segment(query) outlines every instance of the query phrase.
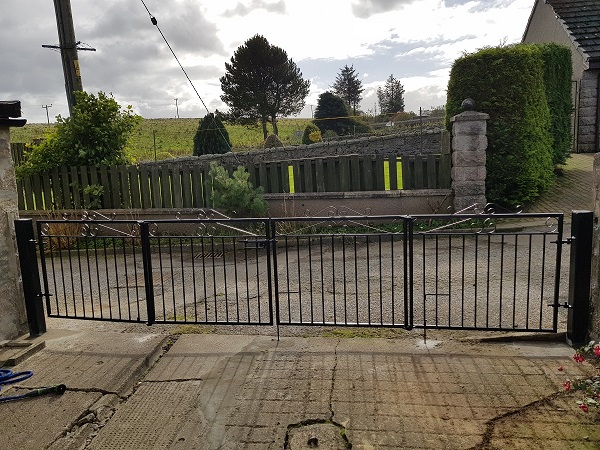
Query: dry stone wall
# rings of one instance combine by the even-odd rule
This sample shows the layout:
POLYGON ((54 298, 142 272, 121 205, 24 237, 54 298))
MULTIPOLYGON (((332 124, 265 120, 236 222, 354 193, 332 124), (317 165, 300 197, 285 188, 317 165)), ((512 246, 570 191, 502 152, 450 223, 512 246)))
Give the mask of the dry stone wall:
POLYGON ((205 155, 197 157, 186 157, 164 160, 157 162, 143 162, 142 165, 166 164, 193 165, 199 164, 207 167, 213 160, 225 165, 244 165, 248 163, 255 163, 335 156, 352 154, 367 155, 390 155, 441 154, 445 131, 440 129, 425 132, 407 135, 372 136, 355 139, 335 140, 307 145, 292 146, 273 149, 263 149, 244 152, 229 153, 221 155, 205 155))

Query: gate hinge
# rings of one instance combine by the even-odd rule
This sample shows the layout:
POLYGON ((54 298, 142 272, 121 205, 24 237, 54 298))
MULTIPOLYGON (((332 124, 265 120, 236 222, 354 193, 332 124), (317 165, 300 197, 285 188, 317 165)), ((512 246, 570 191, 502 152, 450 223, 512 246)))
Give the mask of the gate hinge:
POLYGON ((562 308, 569 309, 574 308, 566 302, 565 302, 561 304, 548 304, 549 307, 558 308, 562 308))

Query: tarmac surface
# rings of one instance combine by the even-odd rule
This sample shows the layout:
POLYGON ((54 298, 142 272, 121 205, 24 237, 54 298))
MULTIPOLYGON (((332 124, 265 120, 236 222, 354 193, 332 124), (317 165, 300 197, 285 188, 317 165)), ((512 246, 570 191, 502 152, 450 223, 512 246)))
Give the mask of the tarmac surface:
MULTIPOLYGON (((295 336, 250 335, 240 328, 180 327, 157 327, 48 319, 48 332, 37 338, 23 338, 0 346, 0 366, 11 365, 13 371, 33 370, 32 378, 2 388, 1 396, 18 395, 43 387, 65 384, 66 392, 0 403, 0 449, 216 449, 562 449, 600 449, 600 412, 585 413, 577 407, 577 395, 564 392, 563 381, 580 376, 588 377, 598 372, 587 363, 579 364, 572 361, 573 349, 566 344, 564 334, 536 336, 499 333, 476 333, 422 330, 385 332, 375 329, 323 333, 318 329, 295 336)), ((573 209, 593 209, 593 155, 573 155, 559 181, 562 189, 540 199, 528 212, 565 212, 566 218, 573 209)))

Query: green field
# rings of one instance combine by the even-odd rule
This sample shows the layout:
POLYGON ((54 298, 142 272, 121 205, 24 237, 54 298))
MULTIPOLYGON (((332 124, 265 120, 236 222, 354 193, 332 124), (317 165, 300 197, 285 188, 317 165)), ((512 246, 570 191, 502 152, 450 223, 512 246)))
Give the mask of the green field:
MULTIPOLYGON (((182 119, 144 119, 131 136, 130 143, 132 154, 136 161, 160 159, 182 156, 191 156, 193 148, 193 140, 200 119, 182 119)), ((225 124, 226 128, 229 134, 234 151, 242 151, 261 147, 263 142, 262 127, 250 128, 242 126, 225 124)), ((285 145, 297 145, 301 143, 301 134, 311 119, 295 119, 291 118, 278 120, 279 136, 285 145)), ((44 136, 45 131, 53 125, 43 124, 27 124, 24 128, 11 128, 11 142, 22 142, 29 143, 44 136)))

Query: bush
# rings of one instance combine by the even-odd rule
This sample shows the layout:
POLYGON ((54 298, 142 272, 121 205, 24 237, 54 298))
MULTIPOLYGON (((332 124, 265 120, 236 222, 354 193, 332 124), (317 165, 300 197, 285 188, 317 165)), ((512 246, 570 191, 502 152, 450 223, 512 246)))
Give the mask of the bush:
POLYGON ((541 50, 535 45, 518 45, 512 47, 490 48, 460 58, 454 62, 449 79, 446 112, 447 125, 450 129, 449 118, 461 112, 461 102, 469 97, 475 100, 476 110, 490 115, 487 129, 488 141, 487 160, 486 197, 490 201, 511 207, 533 201, 549 186, 553 179, 551 120, 544 85, 544 64, 541 50))
POLYGON ((41 143, 33 147, 25 162, 17 168, 17 176, 21 177, 49 171, 55 168, 65 165, 79 166, 88 165, 92 166, 125 164, 129 163, 127 144, 129 136, 142 118, 134 115, 131 106, 122 110, 119 104, 111 97, 100 91, 97 96, 83 92, 75 92, 76 103, 73 108, 71 117, 64 119, 59 115, 56 126, 51 129, 41 143))
POLYGON ((230 177, 225 167, 219 166, 216 162, 212 162, 210 168, 209 174, 212 179, 212 199, 213 207, 224 210, 229 216, 244 217, 263 217, 267 210, 267 206, 266 202, 262 196, 263 191, 262 187, 254 188, 249 181, 250 175, 240 165, 230 177))
POLYGON ((218 114, 209 113, 203 118, 199 122, 198 128, 194 137, 193 155, 198 156, 208 154, 222 154, 231 151, 232 147, 228 133, 221 120, 219 112, 218 114))
POLYGON ((329 130, 333 131, 338 135, 346 135, 351 133, 352 128, 347 105, 343 99, 330 92, 323 92, 319 97, 317 106, 314 113, 314 123, 320 130, 322 135, 329 130))
POLYGON ((263 148, 265 149, 272 148, 280 148, 284 147, 284 146, 281 140, 277 135, 272 134, 267 137, 263 144, 263 148))
POLYGON ((313 123, 308 123, 305 128, 302 139, 302 144, 308 145, 314 143, 322 141, 322 137, 321 132, 317 126, 313 123))
POLYGON ((372 130, 370 126, 367 123, 357 119, 352 119, 351 125, 352 127, 352 134, 363 134, 370 133, 372 130))

